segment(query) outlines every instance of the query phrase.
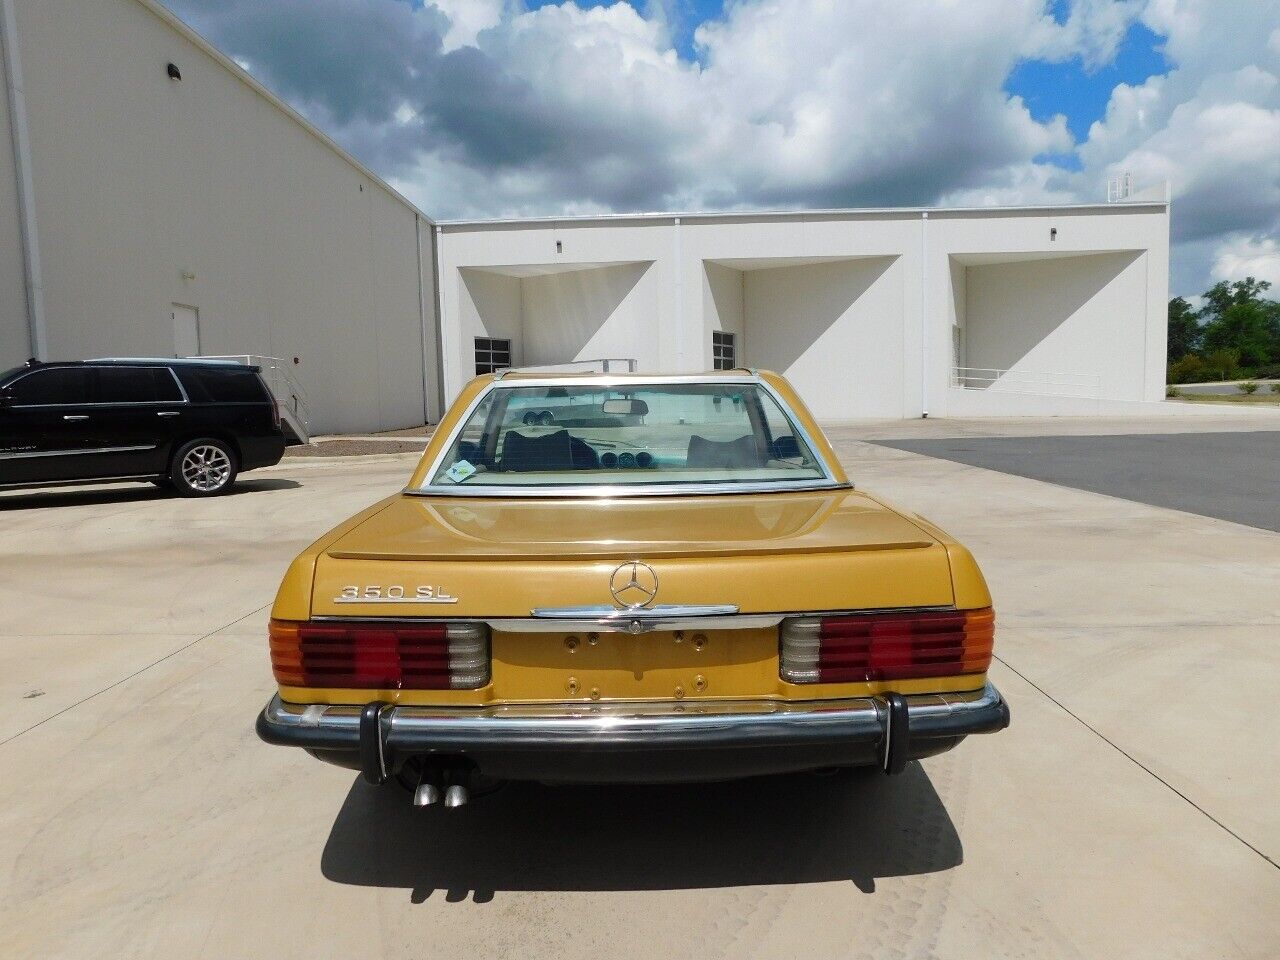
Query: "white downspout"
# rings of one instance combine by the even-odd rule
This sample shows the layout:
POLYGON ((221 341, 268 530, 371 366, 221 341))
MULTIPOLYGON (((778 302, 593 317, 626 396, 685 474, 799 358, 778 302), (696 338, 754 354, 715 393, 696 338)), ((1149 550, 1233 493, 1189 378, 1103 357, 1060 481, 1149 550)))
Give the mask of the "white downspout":
POLYGON ((439 366, 441 374, 441 416, 443 417, 444 409, 452 401, 451 388, 451 358, 447 350, 445 305, 444 298, 443 235, 441 226, 435 227, 436 296, 439 353, 439 366))
MULTIPOLYGON (((686 365, 685 332, 683 324, 683 271, 681 233, 681 220, 677 216, 674 220, 674 254, 675 324, 677 351, 677 362, 678 372, 687 372, 686 365)), ((658 366, 662 366, 660 354, 658 366)))
POLYGON ((30 345, 32 355, 38 359, 47 359, 48 351, 32 168, 30 142, 21 67, 16 18, 13 0, 0 0, 0 45, 4 55, 9 104, 11 133, 16 173, 21 241, 24 259, 30 345))
POLYGON ((922 419, 928 418, 929 399, 928 388, 929 333, 928 312, 928 252, 927 233, 929 213, 922 210, 921 220, 922 224, 921 237, 921 353, 921 393, 922 419))
POLYGON ((431 422, 428 394, 429 387, 428 374, 427 321, 422 254, 422 217, 415 212, 415 241, 420 321, 420 345, 422 369, 422 392, 424 425, 431 422))

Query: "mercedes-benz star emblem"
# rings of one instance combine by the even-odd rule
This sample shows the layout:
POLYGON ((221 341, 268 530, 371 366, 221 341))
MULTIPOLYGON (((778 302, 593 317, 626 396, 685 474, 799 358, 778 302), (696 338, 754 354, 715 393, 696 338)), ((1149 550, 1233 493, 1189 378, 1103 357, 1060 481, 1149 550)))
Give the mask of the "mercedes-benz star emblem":
POLYGON ((641 561, 629 561, 618 566, 612 574, 610 580, 610 590, 617 603, 625 609, 638 609, 647 607, 654 602, 658 589, 658 578, 652 567, 641 561))

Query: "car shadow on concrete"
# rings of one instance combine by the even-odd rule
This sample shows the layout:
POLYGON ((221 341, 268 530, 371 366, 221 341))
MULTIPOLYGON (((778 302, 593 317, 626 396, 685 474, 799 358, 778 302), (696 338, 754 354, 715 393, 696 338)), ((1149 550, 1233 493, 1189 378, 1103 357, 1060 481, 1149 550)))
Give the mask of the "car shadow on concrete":
POLYGON ((948 813, 920 763, 911 763, 903 774, 892 778, 870 770, 835 776, 806 774, 709 784, 637 786, 546 786, 516 783, 456 810, 412 808, 408 793, 392 784, 379 788, 356 778, 331 831, 320 861, 324 877, 340 884, 408 888, 415 903, 441 892, 448 901, 488 901, 499 891, 612 891, 710 888, 751 885, 849 881, 865 892, 874 892, 876 878, 930 873, 955 867, 963 861, 962 844, 948 813))
MULTIPOLYGON (((111 504, 180 499, 175 492, 149 484, 81 487, 76 486, 48 487, 37 489, 0 491, 0 510, 7 510, 111 504)), ((218 496, 227 497, 269 491, 301 488, 302 484, 297 481, 283 478, 238 479, 230 490, 218 496)))

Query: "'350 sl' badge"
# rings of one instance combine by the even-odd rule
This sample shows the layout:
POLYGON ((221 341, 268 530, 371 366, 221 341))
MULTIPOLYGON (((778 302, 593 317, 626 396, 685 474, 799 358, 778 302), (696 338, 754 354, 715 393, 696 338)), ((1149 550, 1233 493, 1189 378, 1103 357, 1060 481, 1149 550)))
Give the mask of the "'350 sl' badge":
POLYGON ((443 588, 438 586, 422 585, 412 589, 399 585, 384 586, 378 585, 358 586, 352 585, 343 587, 341 595, 332 599, 334 603, 416 603, 449 604, 457 603, 459 599, 448 594, 443 588))

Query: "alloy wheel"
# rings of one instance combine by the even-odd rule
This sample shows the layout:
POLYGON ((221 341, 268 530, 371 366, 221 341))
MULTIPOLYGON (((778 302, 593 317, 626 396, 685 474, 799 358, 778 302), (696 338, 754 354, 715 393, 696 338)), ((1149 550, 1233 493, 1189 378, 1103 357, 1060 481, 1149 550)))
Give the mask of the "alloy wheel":
POLYGON ((181 474, 188 486, 201 493, 212 493, 226 485, 231 475, 232 467, 230 458, 226 451, 215 445, 199 445, 188 451, 181 462, 181 474))

